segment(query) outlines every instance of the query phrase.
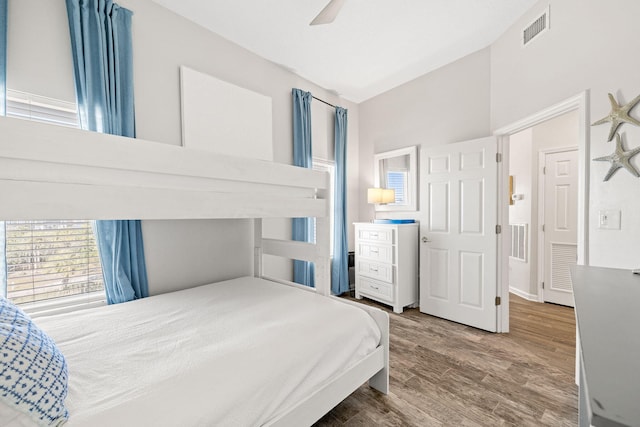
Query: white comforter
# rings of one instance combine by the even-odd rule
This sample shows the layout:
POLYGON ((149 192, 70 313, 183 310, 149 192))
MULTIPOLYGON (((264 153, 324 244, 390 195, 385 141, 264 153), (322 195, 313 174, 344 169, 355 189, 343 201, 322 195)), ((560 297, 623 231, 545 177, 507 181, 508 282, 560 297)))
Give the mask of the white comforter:
POLYGON ((118 305, 47 317, 38 318, 37 323, 53 337, 67 359, 69 367, 69 392, 67 403, 70 414, 69 426, 250 426, 259 425, 275 417, 310 391, 374 350, 380 341, 380 331, 366 312, 331 299, 279 284, 250 277, 245 277, 118 305))

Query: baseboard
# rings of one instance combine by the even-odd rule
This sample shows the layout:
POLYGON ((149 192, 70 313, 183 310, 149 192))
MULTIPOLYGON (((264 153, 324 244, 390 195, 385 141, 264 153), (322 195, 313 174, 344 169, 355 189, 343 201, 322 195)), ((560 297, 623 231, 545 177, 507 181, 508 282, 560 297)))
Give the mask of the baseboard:
POLYGON ((514 294, 525 299, 530 300, 528 301, 538 302, 538 296, 533 294, 528 293, 521 290, 513 287, 509 287, 509 292, 514 294))

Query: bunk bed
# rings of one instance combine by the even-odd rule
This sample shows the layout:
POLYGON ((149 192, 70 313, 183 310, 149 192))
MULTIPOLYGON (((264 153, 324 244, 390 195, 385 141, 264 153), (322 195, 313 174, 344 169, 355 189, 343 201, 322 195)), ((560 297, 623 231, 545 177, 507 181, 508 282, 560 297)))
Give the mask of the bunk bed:
POLYGON ((35 322, 57 342, 69 368, 69 425, 310 425, 365 382, 382 393, 388 393, 388 315, 381 310, 331 296, 330 284, 328 176, 324 173, 266 161, 216 155, 169 145, 0 117, 0 220, 77 219, 178 219, 253 218, 254 242, 254 275, 120 304, 36 318, 35 322), (263 256, 270 255, 315 262, 316 288, 312 289, 264 275, 263 256), (317 244, 262 237, 263 218, 317 217, 317 244), (344 323, 356 325, 354 330, 344 329, 344 323), (228 350, 233 342, 242 346, 228 350), (138 375, 129 363, 140 369, 138 375))

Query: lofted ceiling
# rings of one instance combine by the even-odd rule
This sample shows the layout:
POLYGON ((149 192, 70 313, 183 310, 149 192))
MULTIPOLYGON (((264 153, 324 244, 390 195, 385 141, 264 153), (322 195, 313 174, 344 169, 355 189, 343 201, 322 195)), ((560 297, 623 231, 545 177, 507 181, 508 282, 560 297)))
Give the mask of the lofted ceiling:
POLYGON ((537 0, 347 0, 335 21, 328 25, 308 26, 330 0, 152 0, 163 6, 263 57, 288 69, 320 86, 356 103, 361 102, 491 44, 525 12, 535 4, 537 0))

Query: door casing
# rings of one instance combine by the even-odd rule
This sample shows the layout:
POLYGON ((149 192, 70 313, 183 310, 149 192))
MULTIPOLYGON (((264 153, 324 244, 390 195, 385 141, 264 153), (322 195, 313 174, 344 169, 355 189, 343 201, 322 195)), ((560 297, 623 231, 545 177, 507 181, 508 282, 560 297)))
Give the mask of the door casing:
POLYGON ((498 308, 498 332, 509 332, 509 291, 508 258, 511 240, 508 224, 508 207, 509 145, 508 141, 511 135, 571 111, 577 110, 579 123, 578 150, 578 265, 589 265, 588 251, 589 241, 588 229, 589 219, 589 143, 590 139, 589 124, 589 91, 587 90, 516 122, 498 129, 492 133, 498 137, 498 152, 501 152, 503 161, 498 165, 498 223, 503 225, 503 232, 499 235, 497 263, 498 269, 499 294, 502 303, 498 308))

